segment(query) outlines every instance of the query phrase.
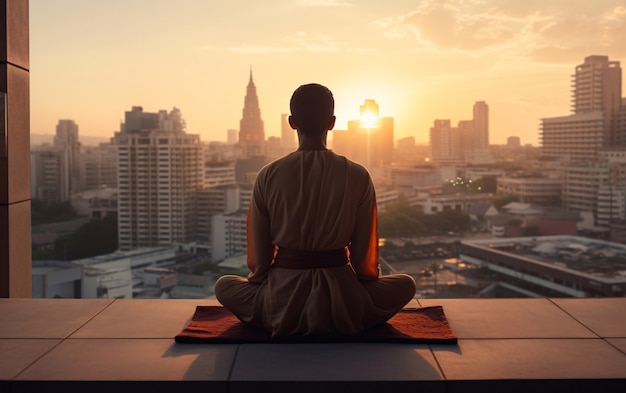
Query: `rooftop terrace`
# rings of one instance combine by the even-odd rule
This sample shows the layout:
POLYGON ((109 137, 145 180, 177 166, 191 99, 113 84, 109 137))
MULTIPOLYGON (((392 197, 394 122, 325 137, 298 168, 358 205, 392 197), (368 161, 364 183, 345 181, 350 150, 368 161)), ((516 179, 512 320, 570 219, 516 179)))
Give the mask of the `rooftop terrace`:
POLYGON ((548 388, 560 391, 626 391, 626 298, 552 299, 415 299, 410 306, 442 305, 452 328, 459 339, 457 345, 368 344, 178 344, 172 339, 184 326, 197 306, 216 304, 216 300, 0 299, 0 392, 56 391, 73 392, 136 391, 171 392, 185 387, 214 392, 281 391, 314 392, 377 391, 446 392, 497 391, 517 392, 548 388))

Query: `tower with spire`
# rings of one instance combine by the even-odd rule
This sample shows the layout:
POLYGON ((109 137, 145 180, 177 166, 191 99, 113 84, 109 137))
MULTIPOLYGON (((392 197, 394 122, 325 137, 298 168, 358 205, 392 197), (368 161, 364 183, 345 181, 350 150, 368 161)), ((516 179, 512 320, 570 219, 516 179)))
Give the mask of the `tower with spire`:
POLYGON ((243 158, 247 158, 264 155, 264 143, 265 139, 264 128, 264 123, 261 117, 259 103, 255 85, 253 80, 252 69, 250 69, 250 74, 242 114, 242 119, 240 120, 239 139, 239 145, 242 151, 243 158))

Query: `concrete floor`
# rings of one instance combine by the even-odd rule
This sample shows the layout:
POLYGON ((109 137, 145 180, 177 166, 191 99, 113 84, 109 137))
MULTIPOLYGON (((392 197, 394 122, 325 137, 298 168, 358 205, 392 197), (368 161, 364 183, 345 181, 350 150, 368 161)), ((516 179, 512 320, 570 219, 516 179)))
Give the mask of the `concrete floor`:
POLYGON ((59 391, 138 391, 165 392, 177 391, 184 386, 202 391, 235 392, 261 391, 342 392, 351 389, 368 392, 413 391, 459 392, 504 390, 514 392, 542 388, 573 391, 626 391, 626 298, 562 299, 416 299, 409 306, 442 305, 453 331, 459 339, 458 345, 362 344, 176 344, 173 339, 192 315, 196 306, 218 304, 213 300, 0 299, 0 392, 59 391))

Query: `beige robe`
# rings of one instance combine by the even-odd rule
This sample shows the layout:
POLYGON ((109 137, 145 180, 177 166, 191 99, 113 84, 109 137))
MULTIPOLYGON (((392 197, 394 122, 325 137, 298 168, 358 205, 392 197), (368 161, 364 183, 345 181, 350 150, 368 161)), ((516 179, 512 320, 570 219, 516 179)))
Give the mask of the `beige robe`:
POLYGON ((376 200, 374 188, 369 174, 362 166, 329 150, 295 151, 264 167, 257 175, 248 216, 248 266, 251 272, 246 279, 235 276, 222 276, 216 284, 216 298, 243 321, 266 329, 274 335, 340 333, 357 332, 385 321, 398 311, 415 295, 415 283, 410 276, 398 275, 379 277, 376 200), (331 250, 349 247, 350 265, 339 267, 304 269, 289 269, 273 267, 272 263, 276 246, 296 250, 331 250))

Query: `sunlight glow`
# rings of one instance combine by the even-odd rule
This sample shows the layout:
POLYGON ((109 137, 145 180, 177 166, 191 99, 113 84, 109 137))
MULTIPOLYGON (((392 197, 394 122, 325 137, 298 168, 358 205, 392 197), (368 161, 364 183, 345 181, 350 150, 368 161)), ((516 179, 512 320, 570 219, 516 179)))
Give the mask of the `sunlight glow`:
POLYGON ((378 116, 373 113, 368 111, 368 112, 363 113, 361 116, 361 127, 364 128, 374 128, 378 126, 378 116))

